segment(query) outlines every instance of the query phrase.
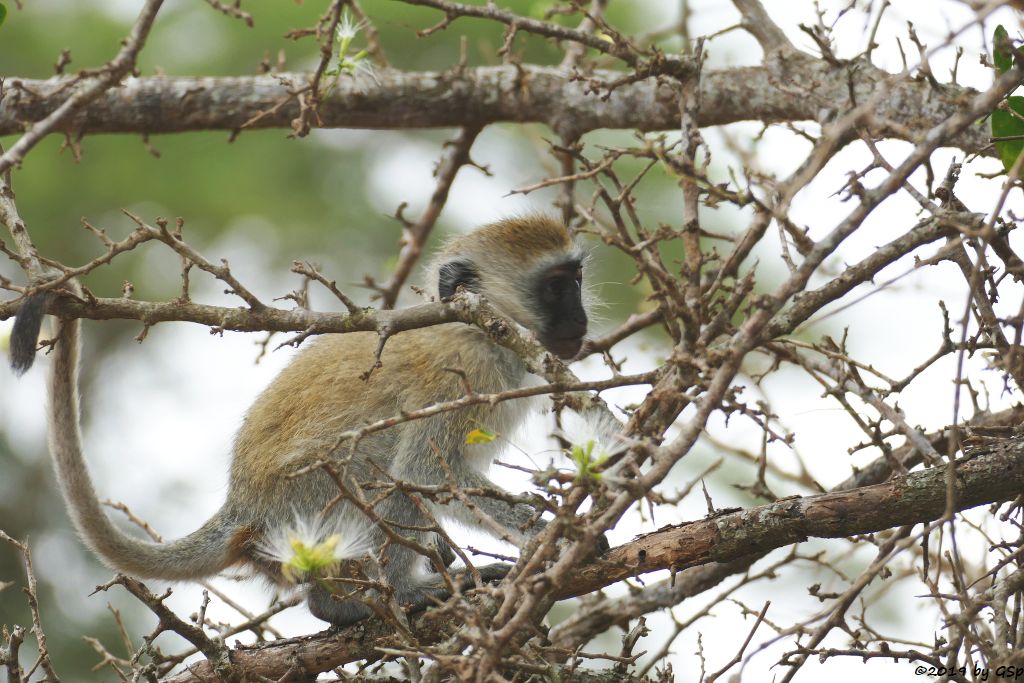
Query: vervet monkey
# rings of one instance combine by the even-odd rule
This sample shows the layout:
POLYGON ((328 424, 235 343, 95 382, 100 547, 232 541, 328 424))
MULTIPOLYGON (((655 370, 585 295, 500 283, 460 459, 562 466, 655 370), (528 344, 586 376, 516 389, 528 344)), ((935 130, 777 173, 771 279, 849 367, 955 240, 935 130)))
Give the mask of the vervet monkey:
MULTIPOLYGON (((387 417, 464 396, 466 383, 476 392, 501 392, 521 386, 528 372, 516 354, 493 343, 481 330, 458 322, 403 332, 387 341, 381 366, 362 381, 359 377, 374 364, 378 336, 371 332, 323 335, 308 345, 259 397, 248 412, 235 441, 227 499, 222 508, 190 536, 160 545, 129 536, 114 526, 101 507, 84 460, 79 425, 78 385, 79 319, 60 320, 49 375, 49 442, 61 488, 75 526, 88 546, 111 568, 147 579, 196 580, 235 566, 246 566, 280 582, 290 569, 268 549, 298 523, 312 525, 320 538, 334 538, 338 575, 346 575, 346 560, 379 552, 379 570, 400 603, 420 607, 445 594, 439 576, 427 573, 425 559, 414 550, 390 540, 376 523, 349 502, 333 503, 340 487, 320 468, 293 478, 289 474, 328 455, 336 457, 349 485, 391 478, 423 485, 446 485, 451 474, 462 489, 499 488, 485 476, 497 453, 498 443, 466 445, 467 434, 480 427, 508 435, 525 415, 522 401, 476 406, 410 422, 363 437, 352 454, 348 445, 337 446, 339 434, 387 417)), ((435 297, 450 298, 460 287, 482 295, 501 312, 533 331, 549 351, 566 360, 580 352, 588 321, 581 288, 585 258, 565 226, 551 218, 531 216, 498 221, 452 240, 434 261, 427 284, 435 297)), ((372 611, 361 601, 344 597, 344 584, 315 580, 307 583, 309 609, 317 617, 340 627, 368 616, 372 611)), ((470 502, 499 524, 507 537, 520 541, 539 532, 545 526, 534 507, 473 495, 470 502)), ((428 518, 405 493, 394 492, 376 503, 374 512, 400 535, 429 544, 428 518)), ((12 339, 12 366, 23 372, 30 364, 45 304, 30 299, 23 306, 12 339)), ((461 502, 431 506, 434 513, 491 531, 461 502)), ((480 568, 485 579, 503 576, 508 564, 480 568)))

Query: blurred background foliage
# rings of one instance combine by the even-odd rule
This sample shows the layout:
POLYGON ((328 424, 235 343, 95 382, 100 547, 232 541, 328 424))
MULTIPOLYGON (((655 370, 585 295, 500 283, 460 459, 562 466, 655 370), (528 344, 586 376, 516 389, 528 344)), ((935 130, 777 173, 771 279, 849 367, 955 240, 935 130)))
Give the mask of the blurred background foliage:
MULTIPOLYGON (((185 218, 185 238, 214 262, 224 256, 261 297, 282 296, 299 281, 287 271, 293 259, 316 261, 352 295, 369 303, 369 292, 352 286, 367 275, 386 280, 396 253, 401 226, 391 216, 403 200, 411 203, 406 215, 414 218, 433 190, 432 168, 453 131, 315 131, 305 139, 289 139, 287 130, 245 131, 231 142, 227 131, 157 136, 95 135, 76 142, 81 158, 57 135, 42 142, 13 175, 19 208, 41 253, 69 264, 80 264, 102 252, 96 239, 79 225, 82 217, 119 239, 132 228, 121 207, 152 221, 158 216, 185 218)), ((99 659, 82 638, 85 633, 109 643, 119 642, 113 619, 95 609, 103 600, 86 603, 60 580, 77 566, 97 567, 74 537, 58 498, 41 438, 17 445, 0 430, 0 527, 16 538, 30 540, 35 550, 44 623, 57 670, 82 672, 99 659)), ((319 48, 312 39, 286 40, 286 31, 314 26, 326 2, 245 1, 256 23, 252 29, 196 0, 174 0, 163 8, 140 61, 141 75, 252 75, 264 59, 275 65, 283 52, 287 71, 311 70, 319 48)), ((71 62, 65 71, 98 66, 114 55, 140 4, 133 1, 38 0, 13 8, 0 30, 0 78, 49 78, 62 49, 70 50, 71 62)), ((464 20, 422 39, 415 32, 435 24, 441 13, 395 3, 365 2, 393 67, 411 70, 444 70, 459 62, 461 36, 465 37, 469 65, 499 65, 503 31, 493 22, 464 20)), ((493 170, 504 192, 558 172, 546 149, 551 133, 546 127, 502 125, 487 129, 473 149, 473 159, 493 170)), ((119 296, 124 281, 131 281, 138 299, 165 300, 178 294, 177 258, 157 245, 149 245, 91 274, 85 282, 99 296, 119 296)), ((594 277, 611 307, 601 313, 608 321, 620 320, 642 305, 644 290, 627 284, 633 272, 629 260, 602 249, 594 277)), ((90 326, 83 394, 89 396, 106 355, 114 355, 140 331, 137 324, 115 322, 90 326)), ((676 181, 656 171, 637 191, 643 217, 649 222, 679 220, 676 181)), ((666 29, 660 12, 648 12, 654 3, 615 2, 608 11, 611 22, 629 33, 666 29)), ((522 62, 554 65, 563 55, 553 43, 520 34, 514 47, 522 62)), ((0 592, 0 624, 29 623, 24 594, 14 588, 0 592)), ((449 231, 472 227, 474 207, 448 208, 434 231, 433 246, 449 231)), ((0 555, 0 581, 22 576, 21 558, 5 546, 0 555)), ((635 144, 629 132, 599 132, 586 136, 586 144, 635 144)), ((540 191, 514 207, 552 211, 553 191, 540 191)), ((502 2, 504 8, 541 17, 549 2, 502 2)), ((130 633, 139 634, 149 628, 134 605, 125 611, 130 633)), ((197 300, 215 299, 221 289, 195 277, 197 300)), ((22 273, 0 262, 0 273, 23 283, 22 273)), ((478 170, 464 167, 455 183, 455 193, 468 175, 481 176, 478 170)), ((636 173, 639 163, 622 162, 623 174, 636 173)), ((0 370, 0 393, 13 376, 0 370)), ((576 24, 578 17, 555 17, 555 21, 576 24)), ((18 137, 0 138, 6 148, 18 137)))

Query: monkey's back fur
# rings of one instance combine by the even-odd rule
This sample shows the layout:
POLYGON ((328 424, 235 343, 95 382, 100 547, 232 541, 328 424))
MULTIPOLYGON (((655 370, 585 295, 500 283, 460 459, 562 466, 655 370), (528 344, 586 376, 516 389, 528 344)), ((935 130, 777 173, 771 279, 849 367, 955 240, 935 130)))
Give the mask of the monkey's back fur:
MULTIPOLYGON (((514 353, 496 347, 478 330, 456 323, 402 332, 388 341, 381 356, 382 366, 372 370, 367 379, 360 379, 374 364, 378 337, 374 332, 323 336, 302 351, 253 404, 236 439, 226 511, 243 518, 253 509, 264 509, 264 519, 252 519, 235 533, 251 544, 277 525, 291 523, 295 512, 290 502, 300 499, 321 509, 339 494, 337 484, 323 472, 290 479, 295 470, 330 457, 343 463, 349 476, 361 483, 393 479, 441 484, 436 475, 441 457, 459 480, 471 469, 484 476, 501 442, 468 445, 465 438, 478 427, 505 436, 520 422, 526 407, 524 400, 475 406, 402 424, 364 436, 353 449, 347 441, 339 444, 339 435, 376 421, 465 396, 464 376, 473 378, 472 389, 480 393, 495 393, 521 385, 526 370, 514 353), (267 507, 267 501, 282 501, 280 506, 267 507), (422 463, 423 454, 434 459, 434 463, 422 463), (417 455, 403 459, 395 455, 405 453, 417 455), (411 439, 423 442, 416 445, 402 443, 411 439)), ((448 516, 444 508, 437 509, 440 516, 448 516)), ((342 509, 341 517, 351 517, 342 509)))
MULTIPOLYGON (((403 332, 388 340, 381 356, 382 366, 373 369, 379 337, 373 332, 322 336, 301 352, 252 405, 237 438, 231 471, 232 485, 244 482, 256 492, 267 487, 288 471, 328 455, 322 448, 335 442, 339 434, 373 422, 465 396, 464 376, 473 379, 471 390, 480 393, 500 392, 521 385, 526 370, 514 353, 495 347, 483 333, 458 322, 403 332), (370 370, 368 379, 361 379, 370 370)), ((425 421, 445 422, 452 434, 437 435, 436 447, 461 453, 465 438, 472 429, 481 428, 507 435, 522 413, 521 401, 475 406, 425 421)), ((369 456, 396 440, 404 425, 363 437, 356 450, 369 456)), ((467 459, 476 461, 479 468, 490 464, 494 444, 482 444, 469 450, 467 459)))

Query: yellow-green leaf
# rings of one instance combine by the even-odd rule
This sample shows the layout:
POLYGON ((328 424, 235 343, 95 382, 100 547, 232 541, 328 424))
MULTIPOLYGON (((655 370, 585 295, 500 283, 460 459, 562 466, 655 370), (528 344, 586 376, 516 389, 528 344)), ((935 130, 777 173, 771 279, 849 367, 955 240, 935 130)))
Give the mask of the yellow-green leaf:
POLYGON ((292 557, 282 564, 282 572, 286 579, 296 582, 307 576, 314 575, 328 574, 337 566, 338 562, 334 555, 340 536, 336 534, 313 546, 308 546, 300 539, 294 536, 288 540, 293 553, 292 557))
POLYGON ((582 482, 589 480, 596 481, 601 480, 601 474, 599 470, 607 460, 607 455, 602 453, 595 453, 597 443, 591 440, 583 445, 573 445, 569 451, 569 456, 577 468, 576 480, 582 482))
POLYGON ((486 430, 482 429, 474 429, 467 434, 465 442, 472 445, 489 443, 494 441, 497 437, 497 435, 486 430))

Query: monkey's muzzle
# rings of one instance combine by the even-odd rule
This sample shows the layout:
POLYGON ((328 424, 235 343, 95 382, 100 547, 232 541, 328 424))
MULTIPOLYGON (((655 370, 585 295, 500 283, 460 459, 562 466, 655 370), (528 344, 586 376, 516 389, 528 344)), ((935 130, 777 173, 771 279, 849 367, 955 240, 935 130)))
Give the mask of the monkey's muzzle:
POLYGON ((550 351, 563 360, 568 360, 574 358, 581 350, 583 343, 583 336, 563 339, 551 339, 545 345, 550 351))

